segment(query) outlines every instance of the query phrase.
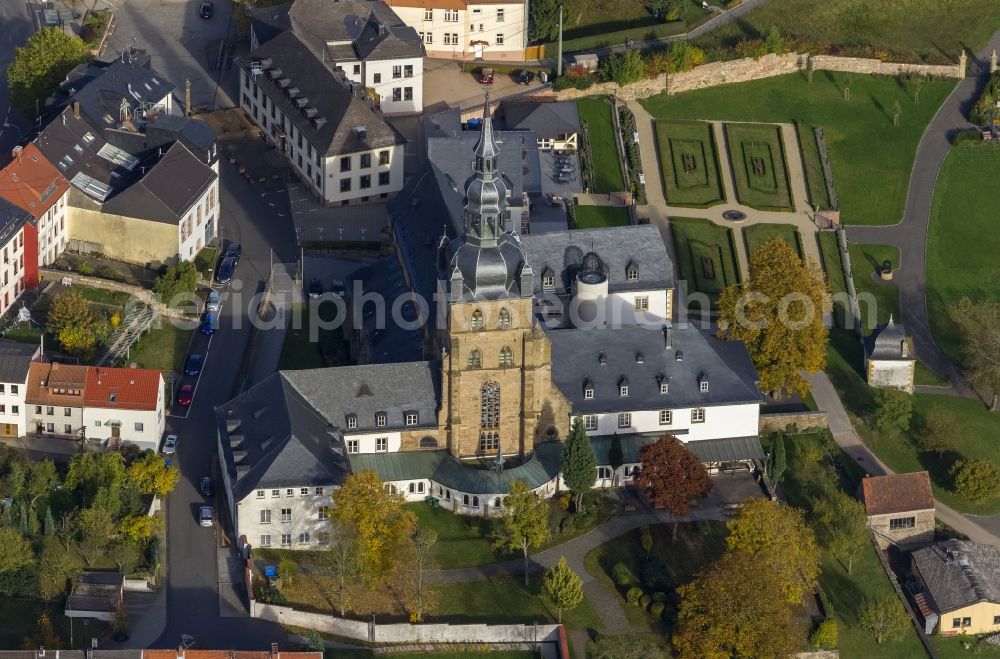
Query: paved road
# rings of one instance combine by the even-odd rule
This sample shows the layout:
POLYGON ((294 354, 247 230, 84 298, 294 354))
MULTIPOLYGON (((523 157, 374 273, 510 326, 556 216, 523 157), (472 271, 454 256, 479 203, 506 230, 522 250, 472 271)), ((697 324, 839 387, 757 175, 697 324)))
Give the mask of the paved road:
POLYGON ((928 367, 947 378, 960 393, 973 395, 958 369, 938 348, 931 333, 926 301, 926 251, 932 199, 939 170, 951 147, 950 138, 956 131, 972 127, 966 119, 968 108, 978 96, 989 75, 989 57, 993 49, 1000 49, 1000 32, 998 30, 970 64, 970 75, 961 81, 946 99, 926 129, 917 151, 911 175, 903 218, 897 225, 882 227, 848 226, 847 231, 848 240, 860 243, 893 245, 901 249, 902 263, 893 280, 900 290, 902 320, 913 337, 917 354, 928 367))
POLYGON ((6 76, 6 69, 13 60, 15 51, 34 31, 34 23, 27 3, 14 0, 1 0, 0 5, 0 24, 3 28, 0 38, 0 114, 0 162, 5 162, 12 148, 19 143, 31 127, 31 123, 10 107, 6 76))

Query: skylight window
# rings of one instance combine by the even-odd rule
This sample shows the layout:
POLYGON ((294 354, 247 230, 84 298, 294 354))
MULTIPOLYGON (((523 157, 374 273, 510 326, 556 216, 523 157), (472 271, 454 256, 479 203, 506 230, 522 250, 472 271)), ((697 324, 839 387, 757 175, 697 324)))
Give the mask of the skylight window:
POLYGON ((123 150, 110 144, 105 143, 98 151, 98 155, 113 163, 131 171, 139 164, 139 160, 135 157, 123 150))
POLYGON ((94 141, 95 137, 92 133, 88 131, 83 135, 82 139, 84 144, 88 145, 94 141))
POLYGON ((79 171, 71 180, 72 184, 81 190, 86 194, 101 201, 105 201, 111 193, 111 187, 79 171))

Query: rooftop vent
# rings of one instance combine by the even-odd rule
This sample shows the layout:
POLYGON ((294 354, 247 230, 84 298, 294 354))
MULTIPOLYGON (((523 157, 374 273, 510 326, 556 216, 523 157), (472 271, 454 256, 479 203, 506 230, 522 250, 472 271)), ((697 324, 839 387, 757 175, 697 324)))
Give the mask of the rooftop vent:
POLYGON ((642 352, 637 352, 635 356, 636 363, 639 364, 643 364, 644 362, 644 356, 642 352))
POLYGON ((683 361, 683 352, 679 350, 677 350, 675 354, 676 360, 677 362, 683 361))

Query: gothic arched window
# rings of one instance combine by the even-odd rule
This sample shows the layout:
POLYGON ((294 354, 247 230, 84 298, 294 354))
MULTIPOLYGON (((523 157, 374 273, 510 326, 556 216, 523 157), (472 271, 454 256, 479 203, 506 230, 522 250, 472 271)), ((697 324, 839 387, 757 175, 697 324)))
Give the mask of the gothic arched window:
POLYGON ((507 308, 502 308, 499 313, 498 327, 501 329, 509 329, 511 325, 511 317, 510 313, 507 308))
POLYGON ((513 366, 513 355, 512 351, 510 347, 504 347, 500 352, 500 356, 499 361, 500 367, 508 367, 513 366))
POLYGON ((481 428, 486 429, 494 429, 499 427, 500 403, 500 387, 498 383, 491 381, 483 384, 481 390, 481 428))
POLYGON ((478 309, 473 312, 471 318, 470 329, 474 331, 478 331, 484 329, 484 317, 482 312, 478 309))
POLYGON ((473 368, 480 368, 482 364, 482 360, 481 353, 478 349, 474 349, 469 353, 468 358, 468 367, 473 368))

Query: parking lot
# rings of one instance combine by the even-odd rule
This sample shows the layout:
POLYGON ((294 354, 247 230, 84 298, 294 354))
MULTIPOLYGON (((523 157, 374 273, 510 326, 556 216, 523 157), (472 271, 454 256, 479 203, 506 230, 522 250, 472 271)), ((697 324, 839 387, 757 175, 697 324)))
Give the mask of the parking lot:
MULTIPOLYGON (((428 112, 444 109, 444 105, 451 106, 465 107, 482 103, 486 88, 472 71, 462 72, 462 62, 427 58, 424 63, 424 105, 428 112)), ((494 77, 494 82, 489 87, 491 99, 497 100, 515 94, 534 91, 543 87, 538 77, 534 77, 530 85, 521 85, 517 83, 516 74, 498 73, 494 77)))

